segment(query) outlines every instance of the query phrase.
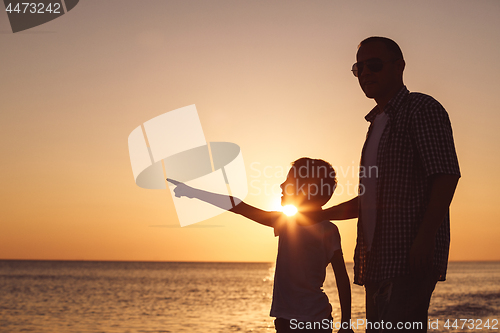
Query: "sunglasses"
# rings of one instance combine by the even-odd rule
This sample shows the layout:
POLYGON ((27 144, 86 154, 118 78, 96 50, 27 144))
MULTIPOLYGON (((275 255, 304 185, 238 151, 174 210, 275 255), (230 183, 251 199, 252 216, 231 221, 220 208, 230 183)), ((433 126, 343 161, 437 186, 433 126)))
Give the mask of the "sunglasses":
POLYGON ((352 69, 353 74, 355 77, 359 77, 362 73, 365 65, 372 72, 379 72, 383 69, 384 65, 384 61, 378 58, 372 58, 362 62, 357 62, 353 64, 352 69))

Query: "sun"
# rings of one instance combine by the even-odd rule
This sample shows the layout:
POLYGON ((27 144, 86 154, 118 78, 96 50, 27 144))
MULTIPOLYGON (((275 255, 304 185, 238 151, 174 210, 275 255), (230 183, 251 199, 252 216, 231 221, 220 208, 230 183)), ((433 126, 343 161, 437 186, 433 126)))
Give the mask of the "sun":
POLYGON ((295 206, 291 205, 285 205, 282 209, 283 213, 288 216, 292 216, 296 214, 298 210, 297 209, 295 206))
POLYGON ((281 199, 282 198, 276 198, 272 200, 272 204, 271 206, 273 211, 280 211, 284 213, 284 214, 288 216, 292 216, 296 214, 298 211, 296 207, 290 204, 288 205, 282 206, 281 199))

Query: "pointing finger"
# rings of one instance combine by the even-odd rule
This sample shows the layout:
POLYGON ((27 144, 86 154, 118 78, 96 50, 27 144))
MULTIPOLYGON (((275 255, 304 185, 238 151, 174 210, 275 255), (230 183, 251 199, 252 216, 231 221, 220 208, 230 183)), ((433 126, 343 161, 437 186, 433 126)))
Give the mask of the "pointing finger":
POLYGON ((175 186, 182 184, 182 182, 177 181, 170 178, 167 178, 166 180, 174 185, 177 185, 175 186))

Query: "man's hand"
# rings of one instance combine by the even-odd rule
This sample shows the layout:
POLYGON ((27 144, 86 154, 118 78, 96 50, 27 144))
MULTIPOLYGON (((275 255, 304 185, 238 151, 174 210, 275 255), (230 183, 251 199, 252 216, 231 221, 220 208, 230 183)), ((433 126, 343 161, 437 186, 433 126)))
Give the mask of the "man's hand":
POLYGON ((435 237, 427 235, 418 234, 414 241, 412 246, 410 250, 410 258, 409 256, 410 264, 410 270, 413 272, 419 272, 431 267, 433 263, 434 252, 435 248, 435 237))
POLYGON ((298 223, 304 225, 309 225, 313 224, 318 223, 325 220, 344 220, 356 218, 358 217, 358 197, 357 197, 335 206, 330 207, 324 210, 308 211, 301 211, 300 214, 301 219, 297 219, 298 223))

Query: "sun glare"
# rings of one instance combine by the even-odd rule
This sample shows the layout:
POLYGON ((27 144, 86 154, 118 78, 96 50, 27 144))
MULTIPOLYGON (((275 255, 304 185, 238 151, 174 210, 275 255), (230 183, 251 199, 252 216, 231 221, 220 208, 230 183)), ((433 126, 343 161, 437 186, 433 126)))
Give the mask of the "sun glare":
POLYGON ((288 216, 292 216, 296 214, 297 212, 297 208, 295 206, 291 205, 285 205, 282 210, 284 214, 288 216))

